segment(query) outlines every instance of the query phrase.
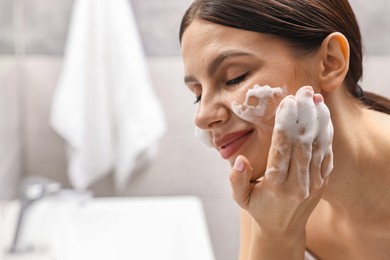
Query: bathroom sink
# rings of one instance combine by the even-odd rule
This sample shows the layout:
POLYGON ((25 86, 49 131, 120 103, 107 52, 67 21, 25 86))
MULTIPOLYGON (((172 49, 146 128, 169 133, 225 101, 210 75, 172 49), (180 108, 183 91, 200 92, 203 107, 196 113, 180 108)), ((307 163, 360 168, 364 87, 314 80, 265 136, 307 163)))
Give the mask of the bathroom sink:
POLYGON ((7 251, 11 244, 20 205, 16 202, 9 202, 1 205, 2 216, 0 224, 0 228, 4 260, 32 260, 36 259, 43 260, 47 259, 66 260, 107 259, 164 260, 215 260, 213 253, 201 202, 197 197, 150 197, 128 198, 92 198, 85 200, 65 200, 54 197, 42 199, 30 208, 24 224, 20 243, 31 249, 17 254, 12 254, 7 251))

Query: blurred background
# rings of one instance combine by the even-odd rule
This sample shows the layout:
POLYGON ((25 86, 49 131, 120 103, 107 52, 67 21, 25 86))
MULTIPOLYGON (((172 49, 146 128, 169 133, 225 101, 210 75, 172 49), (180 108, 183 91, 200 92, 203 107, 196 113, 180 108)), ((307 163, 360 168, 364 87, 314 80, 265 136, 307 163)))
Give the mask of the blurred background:
MULTIPOLYGON (((136 19, 136 24, 145 54, 147 65, 153 85, 153 90, 162 106, 167 125, 167 129, 159 142, 159 148, 156 158, 137 167, 123 190, 117 191, 112 175, 108 175, 93 184, 90 188, 96 196, 151 196, 194 195, 201 198, 204 208, 216 259, 231 260, 236 259, 239 239, 238 218, 238 209, 231 198, 228 178, 229 166, 221 160, 217 153, 207 148, 194 137, 193 117, 194 113, 193 96, 184 86, 178 34, 180 19, 192 0, 129 0, 136 19)), ((63 63, 63 58, 74 1, 70 0, 0 0, 0 200, 11 200, 17 197, 17 187, 22 177, 34 175, 44 176, 59 182, 65 187, 72 187, 67 174, 68 169, 65 142, 52 128, 49 123, 52 102, 63 63)), ((386 0, 352 0, 351 3, 357 15, 365 41, 365 52, 371 73, 364 79, 367 84, 362 88, 371 89, 389 96, 390 88, 386 89, 383 81, 379 81, 377 75, 384 75, 389 69, 388 57, 390 53, 390 2, 386 0)))

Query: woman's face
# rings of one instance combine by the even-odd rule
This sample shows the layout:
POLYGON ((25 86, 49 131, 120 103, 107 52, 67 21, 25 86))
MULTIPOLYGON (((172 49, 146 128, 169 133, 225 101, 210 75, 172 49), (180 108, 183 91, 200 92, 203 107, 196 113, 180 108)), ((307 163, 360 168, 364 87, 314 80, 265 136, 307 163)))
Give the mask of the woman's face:
POLYGON ((196 126, 206 133, 223 158, 233 164, 236 157, 240 154, 246 156, 252 164, 255 179, 261 177, 265 170, 274 122, 275 111, 282 98, 290 94, 294 94, 301 86, 312 85, 316 92, 317 81, 316 60, 313 55, 300 57, 292 52, 290 47, 280 40, 263 34, 231 28, 200 20, 194 20, 186 30, 182 38, 182 53, 185 70, 185 81, 187 86, 195 94, 198 106, 195 119, 196 126), (249 89, 253 92, 256 84, 262 86, 267 85, 271 87, 256 87, 262 93, 256 97, 245 97, 249 89), (257 106, 257 112, 249 110, 250 106, 257 106), (237 113, 237 107, 241 106, 241 113, 237 113), (248 113, 254 114, 248 117, 248 113))

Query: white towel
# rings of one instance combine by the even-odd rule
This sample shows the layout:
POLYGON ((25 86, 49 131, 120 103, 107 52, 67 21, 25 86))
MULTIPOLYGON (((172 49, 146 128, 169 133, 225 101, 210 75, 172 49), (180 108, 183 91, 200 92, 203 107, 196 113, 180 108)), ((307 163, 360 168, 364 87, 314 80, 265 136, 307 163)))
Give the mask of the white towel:
POLYGON ((166 127, 164 115, 159 102, 153 90, 141 42, 132 9, 127 0, 75 0, 73 9, 65 52, 62 70, 52 104, 51 119, 51 125, 56 132, 65 139, 68 145, 69 164, 68 169, 69 178, 74 188, 84 189, 114 170, 117 187, 122 189, 135 165, 137 156, 142 152, 155 146, 161 136, 165 133, 166 127))

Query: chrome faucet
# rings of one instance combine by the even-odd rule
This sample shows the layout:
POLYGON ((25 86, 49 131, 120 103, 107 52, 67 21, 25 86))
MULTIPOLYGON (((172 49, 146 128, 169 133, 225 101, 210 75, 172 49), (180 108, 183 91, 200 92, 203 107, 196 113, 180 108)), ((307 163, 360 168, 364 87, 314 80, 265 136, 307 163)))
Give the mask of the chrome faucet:
POLYGON ((36 176, 30 176, 25 178, 22 182, 20 186, 20 200, 21 206, 18 217, 11 247, 10 246, 9 252, 14 254, 30 252, 34 249, 29 246, 20 244, 20 239, 23 233, 23 224, 25 216, 32 204, 44 198, 49 196, 54 195, 60 191, 61 187, 60 183, 54 181, 44 177, 36 176))

